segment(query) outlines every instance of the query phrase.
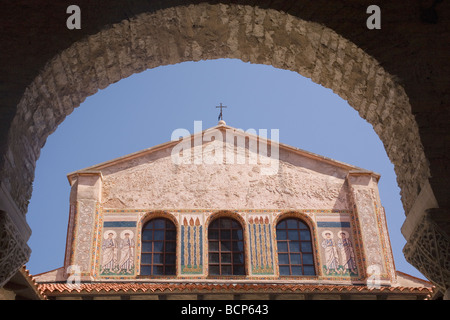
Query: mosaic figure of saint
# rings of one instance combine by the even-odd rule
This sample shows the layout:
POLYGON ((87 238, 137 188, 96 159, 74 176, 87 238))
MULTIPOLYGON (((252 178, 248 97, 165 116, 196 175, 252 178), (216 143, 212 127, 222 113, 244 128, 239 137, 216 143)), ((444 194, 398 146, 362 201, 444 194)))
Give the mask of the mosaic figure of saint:
POLYGON ((353 248, 352 243, 347 232, 343 231, 342 230, 339 234, 338 247, 340 251, 341 259, 341 264, 345 270, 355 274, 357 273, 356 268, 356 263, 355 256, 353 248))
POLYGON ((325 259, 326 273, 327 275, 331 273, 335 272, 339 273, 338 267, 339 267, 338 253, 336 248, 335 243, 332 238, 333 234, 329 231, 325 231, 321 234, 324 238, 321 245, 323 249, 324 247, 325 259))
POLYGON ((119 246, 120 250, 120 254, 119 269, 124 272, 130 274, 132 273, 132 269, 134 266, 134 241, 132 240, 133 236, 133 232, 129 230, 124 230, 120 236, 121 240, 119 246))
POLYGON ((114 231, 106 231, 104 235, 104 240, 102 246, 102 262, 101 266, 103 272, 113 272, 117 267, 117 243, 115 239, 117 235, 114 231))

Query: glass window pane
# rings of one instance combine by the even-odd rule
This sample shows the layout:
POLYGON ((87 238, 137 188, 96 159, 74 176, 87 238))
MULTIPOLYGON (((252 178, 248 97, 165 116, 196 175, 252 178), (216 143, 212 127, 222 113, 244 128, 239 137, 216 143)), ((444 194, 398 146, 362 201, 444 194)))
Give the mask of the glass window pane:
POLYGON ((143 275, 151 275, 151 270, 152 270, 151 266, 141 266, 140 274, 143 275))
POLYGON ((286 227, 286 220, 285 220, 281 221, 281 222, 277 224, 277 230, 278 228, 282 229, 285 229, 286 227))
POLYGON ((168 220, 166 220, 166 229, 170 229, 173 230, 171 229, 176 229, 175 225, 170 221, 168 220))
POLYGON ((293 218, 282 220, 277 226, 277 233, 276 231, 278 250, 278 255, 280 275, 291 275, 314 274, 313 257, 312 251, 311 235, 308 226, 301 220, 293 218), (287 230, 281 230, 284 226, 287 230))
POLYGON ((209 228, 219 228, 219 220, 221 219, 217 219, 213 221, 209 224, 209 228))
POLYGON ((310 242, 302 242, 301 244, 302 252, 312 252, 312 247, 310 242))
POLYGON ((231 263, 231 254, 229 253, 222 253, 221 256, 221 263, 231 263))
POLYGON ((152 252, 152 242, 143 242, 142 245, 142 252, 152 252))
POLYGON ((288 230, 288 239, 291 240, 299 240, 299 234, 298 230, 288 230))
POLYGON ((166 266, 165 269, 165 275, 175 275, 176 273, 176 267, 174 266, 166 266))
POLYGON ((304 230, 300 231, 301 240, 305 241, 306 240, 310 240, 311 238, 310 239, 310 234, 309 230, 304 230))
POLYGON ((162 218, 158 218, 150 221, 143 227, 142 235, 141 274, 150 275, 154 275, 175 274, 176 254, 176 227, 170 220, 162 218))
POLYGON ((142 254, 141 257, 141 263, 144 264, 151 264, 151 254, 142 254))
POLYGON ((303 256, 303 264, 313 264, 313 255, 311 254, 305 254, 301 255, 303 256))
POLYGON ((232 239, 237 240, 241 240, 243 239, 243 235, 242 230, 233 230, 232 233, 232 239))
POLYGON ((289 266, 281 266, 279 267, 280 275, 290 275, 290 270, 289 266))
POLYGON ((302 275, 302 267, 300 266, 291 266, 291 275, 302 275))
POLYGON ((298 229, 298 220, 296 219, 288 219, 286 220, 287 228, 290 229, 298 229))
POLYGON ((300 242, 296 241, 290 241, 289 244, 289 251, 292 252, 300 252, 300 242))
POLYGON ((243 254, 241 253, 233 253, 233 264, 239 264, 244 263, 244 261, 243 254))
POLYGON ((243 243, 243 232, 239 223, 233 219, 227 218, 218 218, 211 223, 208 233, 209 239, 209 260, 210 274, 215 275, 231 275, 237 272, 245 274, 244 266, 243 243), (216 225, 217 229, 211 227, 216 225))
POLYGON ((208 235, 209 239, 219 239, 219 231, 217 230, 213 230, 209 229, 208 235))
POLYGON ((231 249, 231 241, 221 241, 221 251, 231 251, 232 247, 231 249))
POLYGON ((164 242, 162 241, 156 241, 152 243, 154 244, 153 247, 153 252, 163 252, 164 246, 164 242))
POLYGON ((144 230, 142 234, 142 239, 145 240, 152 240, 153 231, 151 230, 144 230))
POLYGON ((232 228, 239 228, 240 230, 241 226, 236 220, 232 219, 231 218, 232 224, 232 228))
POLYGON ((165 264, 175 264, 175 255, 173 254, 166 254, 165 257, 165 264))
POLYGON ((234 266, 233 269, 234 275, 245 275, 245 269, 243 265, 237 265, 239 266, 234 266))
POLYGON ((154 240, 164 240, 165 233, 164 230, 155 230, 154 233, 154 240))
POLYGON ((291 254, 290 257, 290 261, 291 259, 290 263, 293 264, 300 265, 301 263, 301 258, 300 254, 291 254))
POLYGON ((304 275, 315 275, 315 271, 313 266, 305 266, 304 265, 303 270, 304 275))
POLYGON ((243 242, 241 241, 233 241, 232 244, 233 251, 237 251, 238 252, 243 251, 243 242))
POLYGON ((221 268, 221 274, 224 275, 232 275, 232 269, 231 265, 222 265, 221 268))
POLYGON ((229 230, 225 230, 221 229, 220 233, 220 237, 221 239, 225 239, 227 240, 231 239, 231 231, 229 230))
POLYGON ((164 267, 162 266, 153 266, 153 275, 164 275, 164 267))
POLYGON ((220 228, 231 228, 232 224, 232 220, 230 219, 223 218, 221 219, 220 220, 220 228))
POLYGON ((157 229, 165 229, 165 219, 154 219, 153 222, 154 228, 157 229))
POLYGON ((304 229, 309 230, 309 227, 308 229, 307 225, 300 221, 298 221, 299 227, 299 229, 304 229))
POLYGON ((176 245, 175 241, 167 241, 165 245, 165 252, 175 252, 176 250, 176 245))
POLYGON ((155 220, 151 220, 149 221, 144 225, 144 229, 153 229, 154 225, 153 227, 153 221, 155 220))
POLYGON ((289 255, 287 254, 279 254, 279 264, 289 264, 289 255))
POLYGON ((164 260, 163 262, 163 254, 153 254, 153 264, 163 264, 164 260))
POLYGON ((176 240, 176 231, 174 230, 168 230, 170 231, 166 231, 165 238, 167 240, 176 240))
POLYGON ((278 252, 288 252, 288 245, 286 241, 280 241, 276 242, 278 243, 278 252))
POLYGON ((209 256, 209 263, 219 263, 219 254, 217 253, 210 253, 209 256))
POLYGON ((209 274, 214 275, 219 275, 220 273, 220 269, 218 265, 210 265, 209 268, 209 274))
POLYGON ((219 242, 217 241, 209 241, 209 251, 219 251, 219 242))
POLYGON ((276 233, 277 240, 286 240, 287 238, 287 234, 285 230, 277 230, 276 233))

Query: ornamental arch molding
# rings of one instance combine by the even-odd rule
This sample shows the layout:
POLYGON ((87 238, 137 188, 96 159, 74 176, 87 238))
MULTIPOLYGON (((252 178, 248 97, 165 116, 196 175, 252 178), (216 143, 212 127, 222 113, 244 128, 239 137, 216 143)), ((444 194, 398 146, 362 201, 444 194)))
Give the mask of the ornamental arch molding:
POLYGON ((17 111, 9 129, 3 165, 1 169, 2 187, 11 197, 19 212, 25 213, 31 196, 36 161, 47 138, 67 116, 89 96, 117 81, 148 69, 181 62, 225 58, 239 59, 245 62, 271 65, 276 68, 293 71, 335 92, 359 112, 360 116, 371 124, 383 143, 396 172, 405 211, 410 211, 417 196, 417 191, 429 177, 429 169, 409 100, 402 86, 373 58, 363 50, 334 31, 318 23, 307 21, 280 11, 243 5, 203 4, 173 7, 140 14, 107 27, 74 43, 48 61, 37 77, 29 84, 17 106, 17 111))

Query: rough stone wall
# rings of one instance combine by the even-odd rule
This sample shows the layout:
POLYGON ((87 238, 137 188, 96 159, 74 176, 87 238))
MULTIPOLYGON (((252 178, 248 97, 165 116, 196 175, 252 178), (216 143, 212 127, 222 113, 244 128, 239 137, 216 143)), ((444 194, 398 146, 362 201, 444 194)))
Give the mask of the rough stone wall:
POLYGON ((388 155, 395 166, 404 206, 406 211, 411 207, 422 183, 430 174, 414 118, 405 92, 395 79, 365 52, 330 29, 313 22, 307 22, 289 14, 249 6, 216 4, 200 4, 193 6, 182 6, 141 14, 108 27, 98 33, 82 39, 51 59, 25 91, 19 104, 8 135, 8 146, 1 175, 4 183, 22 211, 26 212, 31 195, 35 164, 47 137, 86 97, 107 86, 137 72, 163 65, 193 60, 223 58, 236 58, 254 63, 270 64, 275 67, 295 71, 332 90, 348 101, 374 128, 385 146, 388 155))
MULTIPOLYGON (((102 204, 104 208, 124 209, 133 208, 149 208, 234 209, 325 209, 348 210, 347 188, 345 182, 347 170, 281 149, 279 165, 276 173, 267 175, 262 172, 263 165, 249 163, 249 156, 244 164, 225 164, 225 153, 221 163, 215 164, 195 163, 175 165, 171 156, 171 148, 169 148, 103 169, 102 204)), ((202 146, 206 157, 207 149, 214 143, 207 143, 202 146)), ((197 154, 194 149, 191 154, 197 154)), ((241 152, 238 147, 236 153, 241 152)), ((224 143, 220 142, 220 148, 224 143)))

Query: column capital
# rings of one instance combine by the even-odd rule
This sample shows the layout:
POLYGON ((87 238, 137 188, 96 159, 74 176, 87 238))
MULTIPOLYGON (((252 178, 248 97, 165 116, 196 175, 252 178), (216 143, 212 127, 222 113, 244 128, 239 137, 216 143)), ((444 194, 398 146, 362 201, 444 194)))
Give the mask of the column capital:
POLYGON ((450 213, 448 209, 440 208, 430 208, 425 211, 421 219, 416 225, 415 229, 411 233, 407 242, 403 249, 406 260, 418 269, 422 273, 440 290, 444 293, 448 291, 450 287, 450 267, 449 263, 450 259, 450 223, 448 218, 450 213))
POLYGON ((29 260, 31 250, 23 238, 23 234, 18 229, 12 220, 6 212, 0 209, 0 288, 29 260))

